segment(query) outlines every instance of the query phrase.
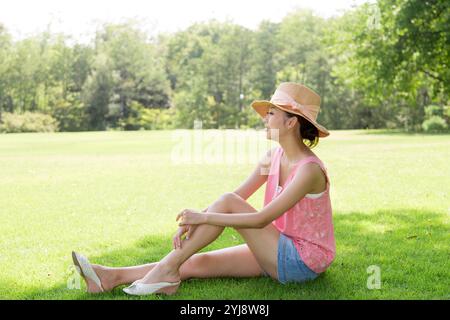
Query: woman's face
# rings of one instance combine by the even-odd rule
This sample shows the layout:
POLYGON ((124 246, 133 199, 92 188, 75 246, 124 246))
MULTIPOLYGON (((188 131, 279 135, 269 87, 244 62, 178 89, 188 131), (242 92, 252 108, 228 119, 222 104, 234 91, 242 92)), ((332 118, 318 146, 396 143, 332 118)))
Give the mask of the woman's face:
POLYGON ((286 115, 286 112, 280 109, 274 107, 270 107, 263 121, 265 125, 266 129, 266 135, 267 139, 277 140, 287 134, 290 128, 292 128, 292 122, 294 118, 289 119, 286 115))

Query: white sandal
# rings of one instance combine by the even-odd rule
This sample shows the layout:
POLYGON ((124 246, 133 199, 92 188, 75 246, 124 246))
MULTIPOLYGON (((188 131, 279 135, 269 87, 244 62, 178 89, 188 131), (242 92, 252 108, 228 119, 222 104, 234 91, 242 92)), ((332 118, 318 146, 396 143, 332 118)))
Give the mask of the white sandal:
POLYGON ((155 293, 159 290, 164 288, 173 286, 178 285, 182 282, 181 281, 175 282, 161 282, 148 284, 142 283, 135 281, 130 286, 123 289, 124 292, 131 295, 147 295, 155 293))
POLYGON ((92 267, 88 259, 84 256, 80 254, 73 251, 72 252, 72 256, 74 264, 78 267, 77 270, 85 279, 88 278, 94 282, 101 290, 103 293, 104 291, 101 282, 99 278, 92 267))

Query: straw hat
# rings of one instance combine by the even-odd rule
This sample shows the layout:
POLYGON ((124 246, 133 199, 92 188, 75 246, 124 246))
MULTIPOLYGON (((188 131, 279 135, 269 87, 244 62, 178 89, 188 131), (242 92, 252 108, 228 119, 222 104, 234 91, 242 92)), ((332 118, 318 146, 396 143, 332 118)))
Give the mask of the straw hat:
POLYGON ((251 105, 254 109, 261 117, 265 117, 270 107, 275 107, 290 113, 299 115, 307 120, 319 130, 319 137, 325 138, 330 134, 327 129, 316 121, 318 115, 320 111, 320 105, 321 99, 319 95, 309 88, 301 84, 290 82, 284 82, 279 85, 272 97, 270 101, 264 100, 256 100, 251 103, 251 105))

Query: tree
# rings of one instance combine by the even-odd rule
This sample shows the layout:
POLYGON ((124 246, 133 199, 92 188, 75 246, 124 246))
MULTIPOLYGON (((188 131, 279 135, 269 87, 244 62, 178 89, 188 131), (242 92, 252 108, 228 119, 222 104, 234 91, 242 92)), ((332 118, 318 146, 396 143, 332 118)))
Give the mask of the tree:
POLYGON ((407 78, 405 80, 414 81, 408 74, 423 73, 434 85, 434 89, 437 93, 443 90, 448 94, 450 90, 450 69, 448 65, 450 58, 450 1, 442 0, 379 0, 378 5, 381 11, 383 22, 381 31, 390 45, 387 50, 379 53, 379 61, 383 62, 380 66, 379 75, 393 83, 397 77, 407 78), (409 70, 405 74, 404 70, 409 70))
POLYGON ((278 42, 277 33, 279 28, 279 24, 268 21, 262 21, 255 33, 251 48, 251 76, 250 74, 251 89, 255 91, 256 96, 268 98, 274 93, 277 85, 277 72, 278 68, 276 59, 277 57, 277 52, 280 50, 278 42))
POLYGON ((0 23, 0 122, 1 120, 1 115, 3 110, 11 112, 13 111, 13 106, 11 101, 11 97, 8 91, 10 84, 9 70, 11 66, 11 59, 10 61, 12 47, 11 41, 11 37, 4 26, 0 23))
POLYGON ((105 130, 107 127, 107 118, 110 110, 109 110, 114 88, 114 77, 111 66, 111 62, 107 56, 98 54, 95 58, 93 65, 92 72, 88 77, 83 88, 83 92, 82 97, 87 110, 89 128, 92 130, 105 130))
MULTIPOLYGON (((95 51, 100 63, 99 70, 103 70, 98 75, 112 86, 111 90, 102 91, 101 97, 105 92, 110 92, 108 108, 108 120, 112 126, 116 126, 118 119, 129 117, 129 107, 132 101, 136 101, 148 108, 168 108, 170 104, 169 99, 170 89, 164 68, 164 64, 161 58, 157 56, 155 46, 149 42, 145 34, 136 27, 132 21, 124 24, 106 24, 97 35, 95 42, 95 51), (107 62, 109 70, 105 71, 103 64, 107 62), (110 72, 110 76, 106 76, 105 72, 110 72)), ((107 101, 102 98, 103 103, 107 101)))
POLYGON ((252 32, 245 28, 228 23, 222 23, 212 20, 207 23, 191 25, 186 31, 179 32, 166 42, 166 52, 167 68, 173 91, 197 92, 203 96, 200 100, 205 101, 212 116, 211 123, 204 123, 205 126, 224 127, 239 127, 242 120, 242 109, 247 100, 247 93, 250 87, 248 77, 250 66, 249 59, 251 55, 250 47, 252 32), (192 85, 200 85, 193 89, 192 85), (202 85, 206 82, 206 88, 202 85))

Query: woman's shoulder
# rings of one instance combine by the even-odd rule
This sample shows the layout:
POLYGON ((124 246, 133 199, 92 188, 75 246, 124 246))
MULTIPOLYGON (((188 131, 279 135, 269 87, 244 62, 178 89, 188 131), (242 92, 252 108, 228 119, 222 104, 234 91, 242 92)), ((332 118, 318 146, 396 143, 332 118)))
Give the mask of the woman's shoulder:
POLYGON ((325 165, 321 159, 315 154, 311 152, 310 154, 299 162, 299 168, 301 168, 304 170, 310 170, 315 168, 315 170, 318 174, 322 171, 326 171, 326 169, 325 165))
POLYGON ((314 155, 305 159, 304 164, 300 165, 297 171, 297 175, 301 176, 308 174, 313 180, 315 185, 319 186, 320 190, 324 189, 320 186, 326 185, 328 180, 326 170, 326 168, 320 158, 314 155))
POLYGON ((315 163, 319 164, 320 166, 324 166, 324 164, 322 160, 313 152, 311 151, 304 159, 299 162, 301 162, 306 165, 308 164, 315 163))

